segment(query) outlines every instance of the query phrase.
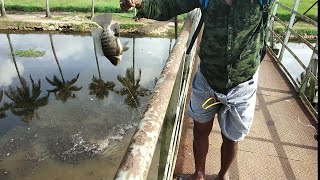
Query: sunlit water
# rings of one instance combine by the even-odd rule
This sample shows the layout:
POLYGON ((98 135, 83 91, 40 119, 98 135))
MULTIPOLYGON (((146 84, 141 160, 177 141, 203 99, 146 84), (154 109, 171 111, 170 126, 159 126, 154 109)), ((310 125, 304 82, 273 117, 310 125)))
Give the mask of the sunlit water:
POLYGON ((167 59, 173 40, 162 38, 121 38, 122 42, 129 41, 129 50, 124 52, 121 64, 114 66, 104 57, 98 55, 98 62, 96 61, 92 37, 83 35, 69 35, 53 34, 51 40, 48 34, 8 34, 0 34, 0 91, 4 92, 0 107, 3 113, 0 120, 0 179, 30 179, 38 180, 51 179, 55 180, 74 179, 112 179, 118 167, 156 82, 167 59), (45 50, 44 57, 34 58, 12 57, 10 52, 9 39, 11 39, 13 51, 30 49, 45 50), (99 89, 102 94, 96 95, 99 89), (56 59, 52 49, 54 48, 56 55, 56 59), (95 81, 96 85, 89 86, 95 81), (97 84, 98 80, 103 83, 97 84))

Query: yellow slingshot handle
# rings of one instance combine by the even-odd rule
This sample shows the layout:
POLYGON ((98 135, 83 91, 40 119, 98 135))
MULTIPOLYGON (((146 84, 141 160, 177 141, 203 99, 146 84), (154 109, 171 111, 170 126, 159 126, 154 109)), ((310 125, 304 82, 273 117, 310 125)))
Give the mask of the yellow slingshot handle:
POLYGON ((202 108, 206 110, 211 107, 215 105, 222 103, 221 102, 216 100, 215 98, 211 97, 209 98, 202 104, 202 108), (207 106, 204 106, 211 100, 212 100, 214 101, 215 102, 207 106))

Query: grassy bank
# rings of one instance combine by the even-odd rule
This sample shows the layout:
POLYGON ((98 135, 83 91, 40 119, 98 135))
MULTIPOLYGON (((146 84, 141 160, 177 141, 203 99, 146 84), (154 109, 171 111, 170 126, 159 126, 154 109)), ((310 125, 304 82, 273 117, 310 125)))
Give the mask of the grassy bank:
MULTIPOLYGON (((298 8, 298 12, 302 14, 306 12, 317 0, 300 0, 300 3, 298 8)), ((290 17, 290 12, 289 12, 281 7, 279 6, 278 5, 277 16, 284 21, 289 21, 290 17)), ((312 9, 311 8, 307 14, 305 15, 312 19, 317 21, 318 17, 317 10, 318 12, 318 4, 316 4, 312 9)), ((289 8, 293 8, 295 0, 280 0, 280 4, 281 3, 289 7, 289 8)))
MULTIPOLYGON (((318 31, 317 27, 315 27, 309 24, 302 22, 298 22, 293 26, 293 30, 299 34, 299 35, 304 36, 316 36, 318 35, 318 31)), ((275 24, 275 28, 274 28, 276 33, 280 34, 284 34, 286 31, 285 27, 283 27, 280 23, 276 22, 275 24)))
MULTIPOLYGON (((49 6, 51 11, 77 12, 91 12, 91 0, 75 0, 69 1, 71 0, 49 0, 49 6)), ((45 1, 43 0, 36 0, 38 1, 32 0, 5 0, 5 6, 6 10, 20 11, 31 12, 37 12, 44 11, 45 9, 45 1)), ((98 12, 106 12, 117 13, 122 12, 119 6, 119 0, 95 0, 95 11, 98 12)))
MULTIPOLYGON (((49 3, 51 12, 52 11, 77 12, 91 12, 91 0, 50 0, 49 3)), ((7 10, 23 11, 30 12, 37 12, 44 11, 45 7, 45 0, 5 0, 5 6, 7 10)), ((119 0, 95 0, 95 12, 105 12, 118 13, 122 12, 119 6, 119 0)), ((301 0, 298 11, 302 14, 317 0, 301 0)), ((282 20, 287 21, 290 19, 290 12, 278 6, 278 12, 277 14, 282 20)), ((317 13, 318 9, 318 5, 315 5, 306 15, 314 20, 318 19, 317 13)), ((280 0, 280 2, 292 8, 295 0, 280 0)))

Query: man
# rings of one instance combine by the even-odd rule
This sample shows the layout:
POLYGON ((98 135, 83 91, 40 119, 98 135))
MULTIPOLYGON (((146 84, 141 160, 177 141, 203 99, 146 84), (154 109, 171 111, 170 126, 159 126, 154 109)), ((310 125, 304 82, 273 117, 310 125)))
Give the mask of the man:
MULTIPOLYGON (((223 141, 221 148, 221 168, 218 174, 219 180, 229 179, 228 171, 237 153, 238 141, 243 140, 248 133, 252 124, 255 106, 258 75, 258 68, 260 64, 261 53, 264 39, 264 32, 261 7, 258 0, 210 0, 208 5, 204 13, 204 29, 200 46, 199 56, 201 61, 192 83, 192 93, 189 108, 190 117, 194 120, 194 134, 193 147, 195 162, 195 174, 184 177, 183 179, 205 179, 205 168, 206 156, 208 152, 209 140, 208 138, 212 128, 214 116, 218 113, 219 124, 223 141)), ((136 7, 138 11, 136 16, 160 20, 168 20, 175 16, 192 10, 201 6, 198 0, 121 0, 121 8, 127 12, 131 7, 136 7)))

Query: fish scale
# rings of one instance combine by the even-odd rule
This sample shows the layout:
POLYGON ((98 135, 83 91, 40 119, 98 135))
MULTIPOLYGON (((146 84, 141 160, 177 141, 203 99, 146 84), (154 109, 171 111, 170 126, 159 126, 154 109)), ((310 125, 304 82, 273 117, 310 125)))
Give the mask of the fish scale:
POLYGON ((119 26, 117 23, 111 24, 112 20, 112 15, 109 13, 105 14, 101 15, 95 16, 92 20, 97 23, 102 27, 100 28, 96 28, 92 30, 92 35, 94 39, 96 50, 99 54, 104 56, 114 65, 116 65, 120 63, 122 58, 122 53, 127 50, 128 50, 127 43, 123 44, 121 42, 119 38, 119 26))
POLYGON ((121 52, 121 45, 120 48, 117 42, 117 39, 115 38, 109 38, 111 37, 104 33, 103 33, 101 38, 102 46, 104 54, 114 55, 115 56, 119 56, 121 52), (111 44, 112 47, 115 47, 113 48, 103 48, 108 46, 107 45, 107 44, 111 44))

